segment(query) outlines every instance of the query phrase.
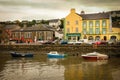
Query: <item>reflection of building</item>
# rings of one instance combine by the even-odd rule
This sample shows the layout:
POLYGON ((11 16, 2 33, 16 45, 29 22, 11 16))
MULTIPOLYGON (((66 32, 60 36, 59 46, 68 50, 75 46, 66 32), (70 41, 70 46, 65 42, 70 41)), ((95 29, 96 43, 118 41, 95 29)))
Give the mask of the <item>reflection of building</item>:
MULTIPOLYGON (((71 10, 70 14, 66 16, 64 26, 64 35, 65 37, 63 38, 70 40, 75 40, 84 39, 86 38, 90 40, 110 40, 112 37, 112 39, 116 39, 120 40, 120 28, 119 26, 120 24, 116 25, 116 28, 115 26, 111 26, 113 25, 112 21, 113 17, 112 19, 111 14, 110 12, 97 13, 91 14, 85 14, 83 10, 81 13, 81 14, 76 13, 75 10, 76 9, 71 9, 71 10)), ((120 23, 120 18, 118 18, 118 22, 120 23)))
POLYGON ((65 80, 83 80, 82 77, 83 79, 83 74, 81 65, 78 65, 77 64, 73 65, 65 66, 65 73, 64 71, 65 80))
POLYGON ((80 63, 82 64, 74 64, 65 66, 65 73, 64 71, 65 80, 101 80, 105 79, 112 80, 111 75, 109 72, 109 69, 105 69, 107 68, 106 63, 107 65, 107 61, 103 61, 105 60, 101 61, 84 61, 80 63))
POLYGON ((39 40, 53 40, 54 36, 54 31, 48 28, 48 26, 44 25, 35 25, 37 26, 27 27, 20 30, 18 30, 12 31, 12 39, 17 40, 21 40, 25 42, 26 42, 30 41, 31 42, 39 40))

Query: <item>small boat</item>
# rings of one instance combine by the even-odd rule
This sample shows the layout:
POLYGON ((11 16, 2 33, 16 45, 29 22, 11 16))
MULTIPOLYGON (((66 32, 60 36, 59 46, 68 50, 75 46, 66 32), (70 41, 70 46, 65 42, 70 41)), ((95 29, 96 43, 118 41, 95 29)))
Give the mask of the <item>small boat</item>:
POLYGON ((10 52, 12 57, 33 57, 33 53, 22 53, 14 52, 10 52))
POLYGON ((97 53, 99 52, 92 52, 94 53, 89 53, 81 55, 84 59, 89 60, 107 60, 108 59, 108 55, 97 53))
POLYGON ((63 58, 67 56, 66 54, 60 54, 56 51, 52 51, 48 53, 47 54, 48 58, 63 58))

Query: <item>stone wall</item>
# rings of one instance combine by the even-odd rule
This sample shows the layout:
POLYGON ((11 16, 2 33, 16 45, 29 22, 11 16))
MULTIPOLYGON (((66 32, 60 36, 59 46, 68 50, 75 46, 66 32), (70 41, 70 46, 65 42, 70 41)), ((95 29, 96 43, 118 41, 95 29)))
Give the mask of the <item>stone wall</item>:
POLYGON ((93 51, 100 52, 110 55, 115 55, 120 54, 119 51, 120 53, 120 45, 101 45, 97 46, 89 45, 0 45, 0 51, 46 51, 47 52, 52 51, 56 51, 65 53, 69 55, 80 55, 84 53, 93 52, 93 51))

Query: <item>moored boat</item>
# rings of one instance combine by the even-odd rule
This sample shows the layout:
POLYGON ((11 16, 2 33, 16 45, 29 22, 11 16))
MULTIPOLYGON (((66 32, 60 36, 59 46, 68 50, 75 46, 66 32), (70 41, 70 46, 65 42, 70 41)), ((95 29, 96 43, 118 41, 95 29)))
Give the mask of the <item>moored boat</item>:
POLYGON ((63 58, 67 56, 66 54, 61 54, 56 51, 52 51, 48 53, 47 54, 48 58, 63 58))
POLYGON ((97 53, 99 52, 92 52, 94 53, 89 53, 81 55, 84 59, 89 60, 107 60, 108 59, 108 55, 97 53))
POLYGON ((10 52, 12 57, 33 57, 33 53, 22 53, 14 52, 10 52))

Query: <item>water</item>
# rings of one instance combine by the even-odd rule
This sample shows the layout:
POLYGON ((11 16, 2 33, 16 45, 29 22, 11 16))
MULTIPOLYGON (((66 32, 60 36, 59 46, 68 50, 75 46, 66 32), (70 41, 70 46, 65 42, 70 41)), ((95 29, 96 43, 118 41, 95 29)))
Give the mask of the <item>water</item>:
POLYGON ((0 80, 120 80, 120 62, 119 58, 112 58, 108 60, 98 61, 86 61, 77 56, 70 56, 66 58, 62 59, 48 59, 46 55, 40 55, 39 53, 41 52, 37 52, 38 54, 34 54, 36 55, 32 58, 12 58, 9 53, 10 52, 1 52, 0 59, 0 80))

